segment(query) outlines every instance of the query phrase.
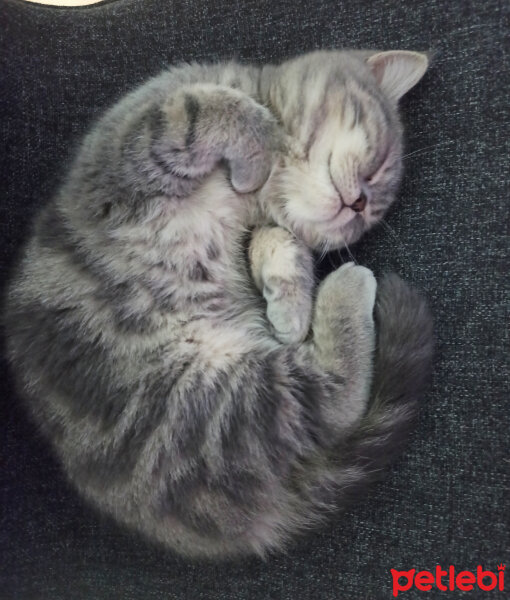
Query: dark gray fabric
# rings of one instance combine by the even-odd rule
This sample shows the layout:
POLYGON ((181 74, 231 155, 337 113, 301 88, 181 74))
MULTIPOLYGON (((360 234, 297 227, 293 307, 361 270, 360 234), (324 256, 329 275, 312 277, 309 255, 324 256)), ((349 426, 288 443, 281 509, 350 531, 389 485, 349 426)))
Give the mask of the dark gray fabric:
MULTIPOLYGON (((75 146, 93 118, 125 92, 173 61, 234 57, 258 61, 277 60, 313 48, 340 47, 398 48, 437 51, 432 69, 402 103, 407 131, 406 173, 400 197, 387 219, 391 230, 381 226, 354 249, 357 260, 381 273, 392 268, 427 292, 436 317, 437 354, 433 384, 412 442, 384 484, 376 486, 367 499, 324 529, 299 541, 287 555, 220 565, 189 563, 130 535, 85 506, 65 480, 50 451, 21 408, 4 361, 1 365, 0 474, 1 529, 0 598, 29 600, 202 598, 225 599, 375 599, 391 597, 391 569, 434 569, 436 564, 474 570, 479 563, 494 571, 498 563, 510 563, 509 499, 510 483, 508 324, 508 92, 508 3, 499 0, 442 2, 303 0, 121 0, 83 9, 56 9, 6 0, 0 9, 0 126, 1 130, 0 259, 2 288, 33 212, 52 194, 75 146)), ((505 592, 473 592, 467 597, 510 597, 510 573, 505 592)), ((414 598, 423 595, 412 589, 399 597, 414 598)), ((442 592, 445 598, 457 598, 457 592, 442 592)), ((328 260, 339 265, 339 256, 328 260)))

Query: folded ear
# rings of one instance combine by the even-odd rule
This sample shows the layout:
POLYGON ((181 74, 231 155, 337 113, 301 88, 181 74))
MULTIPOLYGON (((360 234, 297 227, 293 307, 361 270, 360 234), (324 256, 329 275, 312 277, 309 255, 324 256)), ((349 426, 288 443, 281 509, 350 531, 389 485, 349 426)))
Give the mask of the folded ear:
POLYGON ((426 54, 412 51, 386 51, 373 54, 367 59, 367 63, 384 93, 395 103, 416 84, 424 75, 428 67, 429 61, 426 54))

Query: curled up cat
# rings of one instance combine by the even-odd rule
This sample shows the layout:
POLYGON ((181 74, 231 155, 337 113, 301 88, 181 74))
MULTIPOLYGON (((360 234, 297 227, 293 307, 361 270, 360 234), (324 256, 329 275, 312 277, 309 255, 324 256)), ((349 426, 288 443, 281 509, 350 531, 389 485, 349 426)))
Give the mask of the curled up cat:
POLYGON ((266 553, 283 547, 292 537, 360 496, 401 449, 415 415, 431 367, 432 321, 423 299, 394 274, 377 281, 369 269, 349 263, 333 272, 315 289, 312 254, 350 245, 381 219, 395 197, 402 170, 402 132, 397 102, 427 71, 427 56, 418 52, 319 51, 275 65, 192 64, 173 67, 123 98, 96 123, 81 145, 68 175, 53 199, 39 213, 9 285, 4 315, 9 361, 30 412, 51 443, 70 480, 84 497, 120 522, 188 557, 219 557, 266 553))

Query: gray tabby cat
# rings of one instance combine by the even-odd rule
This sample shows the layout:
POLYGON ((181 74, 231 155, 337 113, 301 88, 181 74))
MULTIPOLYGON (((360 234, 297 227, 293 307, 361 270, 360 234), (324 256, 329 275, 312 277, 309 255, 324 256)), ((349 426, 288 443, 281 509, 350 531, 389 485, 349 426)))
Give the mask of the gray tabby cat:
POLYGON ((415 52, 316 52, 275 66, 189 65, 172 68, 125 97, 100 120, 85 139, 65 183, 38 217, 9 290, 5 317, 10 361, 33 415, 51 441, 69 477, 85 497, 118 520, 188 556, 220 557, 270 551, 364 490, 403 445, 428 373, 432 346, 431 320, 423 300, 394 275, 383 278, 378 287, 370 270, 348 263, 331 274, 314 290, 312 251, 337 248, 353 243, 382 216, 393 200, 402 170, 402 130, 397 112, 398 99, 424 75, 428 58, 415 52), (374 306, 379 338, 375 344, 374 306))

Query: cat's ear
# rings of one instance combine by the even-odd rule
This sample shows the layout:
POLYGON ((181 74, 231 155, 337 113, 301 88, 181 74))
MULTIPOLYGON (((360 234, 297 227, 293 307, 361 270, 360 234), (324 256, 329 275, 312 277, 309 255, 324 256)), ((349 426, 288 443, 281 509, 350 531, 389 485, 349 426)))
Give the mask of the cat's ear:
POLYGON ((424 76, 429 64, 429 60, 427 54, 410 51, 384 51, 372 55, 367 59, 367 63, 383 91, 393 102, 397 103, 401 97, 411 89, 424 76))

